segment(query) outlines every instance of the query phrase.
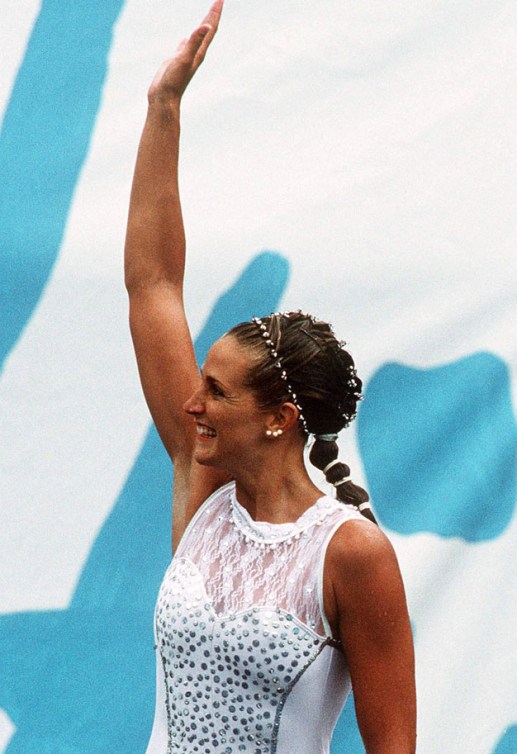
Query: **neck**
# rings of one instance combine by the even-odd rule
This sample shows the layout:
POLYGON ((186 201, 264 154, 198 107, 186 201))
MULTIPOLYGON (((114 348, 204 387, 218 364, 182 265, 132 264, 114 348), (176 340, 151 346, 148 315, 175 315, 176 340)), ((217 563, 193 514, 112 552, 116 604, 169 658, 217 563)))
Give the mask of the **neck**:
POLYGON ((236 482, 236 495, 239 502, 248 512, 254 520, 275 523, 294 522, 322 496, 322 492, 314 485, 306 470, 303 458, 303 452, 293 453, 283 453, 278 450, 260 464, 247 469, 242 467, 233 475, 236 482))

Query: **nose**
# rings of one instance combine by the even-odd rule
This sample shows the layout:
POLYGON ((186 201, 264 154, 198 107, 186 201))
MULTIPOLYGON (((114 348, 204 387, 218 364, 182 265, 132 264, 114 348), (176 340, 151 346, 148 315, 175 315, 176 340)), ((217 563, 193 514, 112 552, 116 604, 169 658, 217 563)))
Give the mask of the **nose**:
POLYGON ((204 402, 203 397, 204 393, 203 386, 200 386, 193 394, 184 404, 183 407, 184 411, 191 415, 196 415, 204 413, 204 402))

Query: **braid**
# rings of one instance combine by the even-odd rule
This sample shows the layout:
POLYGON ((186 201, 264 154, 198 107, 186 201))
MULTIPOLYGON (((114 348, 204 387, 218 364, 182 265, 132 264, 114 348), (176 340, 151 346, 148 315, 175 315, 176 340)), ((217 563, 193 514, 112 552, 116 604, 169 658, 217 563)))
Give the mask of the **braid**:
POLYGON ((370 506, 366 505, 369 501, 369 496, 365 490, 350 480, 350 469, 348 465, 338 460, 339 449, 336 441, 337 435, 330 435, 326 436, 316 436, 315 440, 309 455, 309 459, 314 466, 324 472, 327 482, 335 486, 337 499, 344 503, 353 505, 357 509, 368 519, 374 523, 377 523, 370 506))

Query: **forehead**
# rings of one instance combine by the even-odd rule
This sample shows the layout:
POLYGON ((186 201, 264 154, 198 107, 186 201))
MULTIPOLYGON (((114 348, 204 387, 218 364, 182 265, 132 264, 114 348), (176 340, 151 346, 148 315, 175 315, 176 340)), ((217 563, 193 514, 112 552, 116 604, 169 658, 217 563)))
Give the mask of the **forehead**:
POLYGON ((225 335, 213 344, 208 352, 203 369, 204 374, 228 383, 242 382, 252 363, 249 352, 242 346, 238 342, 233 336, 225 335))

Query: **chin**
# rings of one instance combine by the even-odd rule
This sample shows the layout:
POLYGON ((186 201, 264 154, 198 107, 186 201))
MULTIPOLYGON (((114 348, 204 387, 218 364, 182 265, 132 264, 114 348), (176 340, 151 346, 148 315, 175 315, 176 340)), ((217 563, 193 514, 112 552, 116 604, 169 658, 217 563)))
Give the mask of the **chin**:
POLYGON ((196 463, 203 466, 216 468, 218 466, 212 460, 194 455, 194 459, 196 463))
POLYGON ((196 448, 193 454, 193 458, 199 465, 212 467, 216 468, 220 466, 219 465, 216 458, 208 453, 202 448, 196 448))
POLYGON ((203 452, 203 449, 197 449, 193 455, 193 460, 199 465, 216 469, 224 472, 229 475, 229 477, 233 478, 233 473, 229 470, 228 465, 219 457, 214 453, 213 455, 207 452, 203 452))

